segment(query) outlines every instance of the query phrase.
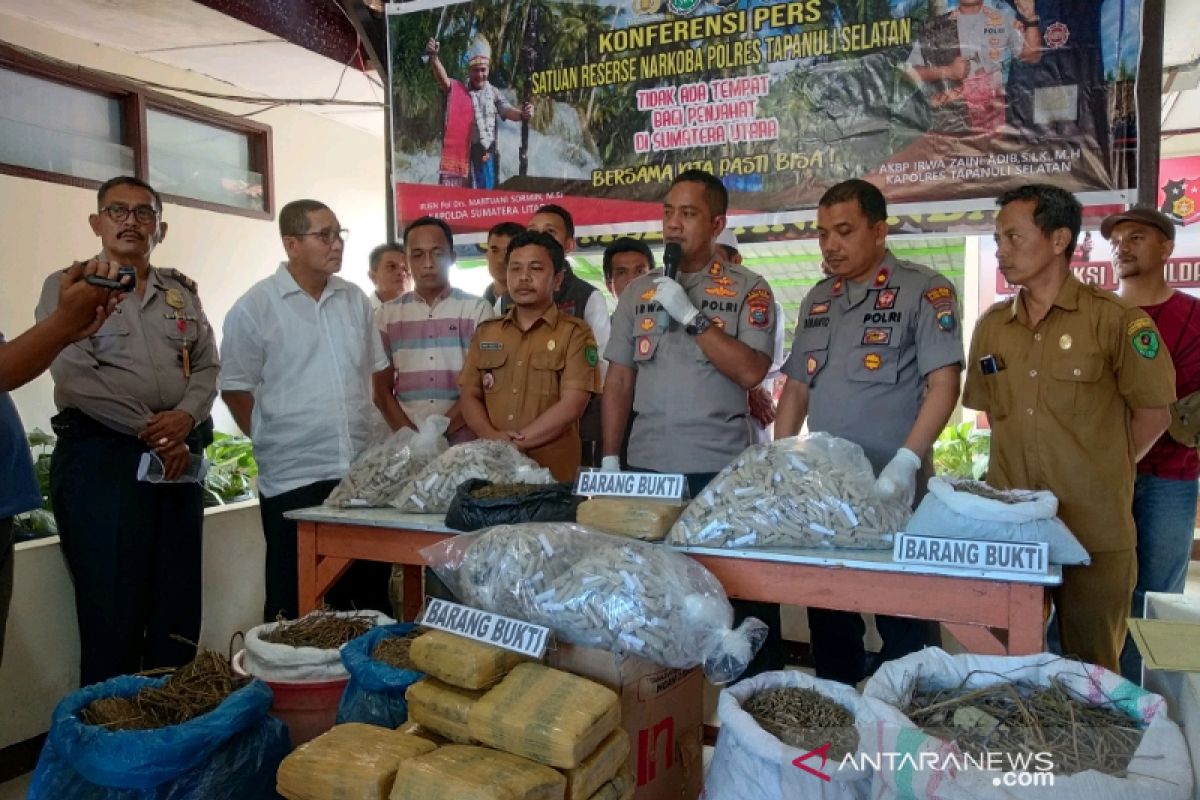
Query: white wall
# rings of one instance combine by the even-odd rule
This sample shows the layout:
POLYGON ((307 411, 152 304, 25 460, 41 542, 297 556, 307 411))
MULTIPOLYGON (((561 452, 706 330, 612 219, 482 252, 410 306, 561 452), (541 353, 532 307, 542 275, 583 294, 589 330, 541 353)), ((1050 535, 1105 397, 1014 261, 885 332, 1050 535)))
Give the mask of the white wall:
MULTIPOLYGON (((342 275, 368 288, 366 261, 370 248, 384 240, 386 230, 384 140, 296 108, 278 108, 254 116, 273 128, 274 184, 277 209, 290 200, 308 196, 326 202, 350 231, 342 275)), ((11 338, 33 323, 33 312, 45 275, 98 251, 98 241, 88 228, 87 217, 96 208, 94 191, 0 175, 0 330, 11 338)), ((170 229, 152 259, 156 265, 176 267, 198 282, 204 308, 218 335, 224 315, 238 297, 273 269, 283 257, 275 220, 259 220, 168 204, 163 215, 170 229)), ((79 39, 4 14, 0 8, 0 39, 65 61, 162 84, 235 94, 245 93, 235 87, 79 39)), ((13 394, 26 427, 47 427, 53 411, 51 380, 44 376, 13 394)), ((230 113, 246 113, 247 105, 188 98, 230 113)), ((215 418, 218 430, 234 431, 233 423, 218 399, 215 418)))
MULTIPOLYGON (((16 546, 14 594, 9 616, 3 663, 0 667, 0 749, 47 732, 54 706, 79 684, 79 646, 73 587, 57 536, 16 546)), ((226 654, 233 634, 261 623, 264 599, 263 577, 265 550, 257 501, 206 510, 204 523, 202 624, 199 645, 226 654)), ((240 637, 235 647, 243 647, 240 637)))

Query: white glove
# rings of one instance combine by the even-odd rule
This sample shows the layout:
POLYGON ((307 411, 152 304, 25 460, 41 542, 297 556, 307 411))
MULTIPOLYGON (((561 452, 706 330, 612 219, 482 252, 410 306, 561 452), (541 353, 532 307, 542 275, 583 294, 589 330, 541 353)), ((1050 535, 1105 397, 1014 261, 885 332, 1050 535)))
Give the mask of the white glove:
POLYGON ((915 496, 916 476, 922 461, 913 451, 902 447, 881 472, 873 487, 874 496, 884 500, 902 500, 906 505, 911 506, 915 496))
POLYGON ((610 472, 620 471, 620 460, 618 455, 610 455, 608 456, 603 456, 601 463, 601 471, 610 472))
POLYGON ((684 325, 690 324, 699 313, 698 309, 693 305, 682 286, 675 279, 662 276, 653 280, 657 288, 655 298, 672 318, 684 325))

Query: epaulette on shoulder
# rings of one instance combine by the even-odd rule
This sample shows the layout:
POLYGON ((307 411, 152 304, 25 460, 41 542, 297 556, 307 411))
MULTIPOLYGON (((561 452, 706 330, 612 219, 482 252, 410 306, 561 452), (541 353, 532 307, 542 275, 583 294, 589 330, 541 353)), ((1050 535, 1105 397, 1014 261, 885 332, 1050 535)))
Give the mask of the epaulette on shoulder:
POLYGON ((181 272, 173 268, 160 268, 160 272, 166 277, 174 279, 185 287, 192 293, 198 295, 198 285, 194 280, 181 272))

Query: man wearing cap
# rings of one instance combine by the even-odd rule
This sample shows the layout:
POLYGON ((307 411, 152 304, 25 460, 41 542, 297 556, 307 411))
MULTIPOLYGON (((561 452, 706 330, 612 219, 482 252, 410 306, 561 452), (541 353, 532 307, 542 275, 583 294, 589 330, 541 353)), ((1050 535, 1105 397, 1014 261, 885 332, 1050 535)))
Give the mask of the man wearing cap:
POLYGON ((494 188, 499 179, 498 116, 510 121, 529 120, 533 112, 531 104, 526 103, 519 109, 510 104, 499 90, 488 81, 491 62, 491 47, 487 39, 480 35, 475 37, 467 51, 468 82, 466 86, 450 78, 439 58, 440 44, 434 37, 428 40, 425 51, 437 85, 447 96, 445 116, 443 152, 439 169, 439 184, 452 186, 468 186, 479 189, 494 188))
MULTIPOLYGON (((806 418, 811 431, 828 433, 859 444, 878 476, 874 492, 882 498, 911 505, 922 492, 932 469, 929 451, 957 403, 963 352, 955 291, 948 279, 921 265, 896 259, 887 248, 887 205, 880 189, 863 180, 849 180, 829 188, 819 201, 817 222, 821 252, 833 275, 816 284, 803 301, 790 357, 782 368, 787 377, 774 429, 777 439, 797 434, 806 418)), ((853 685, 865 677, 864 621, 859 613, 809 607, 808 617, 817 676, 853 685)), ((880 656, 885 662, 939 642, 937 625, 923 620, 877 615, 876 622, 883 644, 880 656)))
POLYGON ((993 432, 987 482, 995 487, 1052 490, 1059 502, 1058 515, 1090 554, 1090 565, 1064 567, 1062 585, 1052 591, 1063 653, 1116 671, 1124 641, 1137 567, 1135 559, 1136 532, 1131 509, 1136 464, 1168 426, 1175 385, 1174 371, 1154 323, 1145 312, 1109 292, 1080 283, 1071 273, 1069 263, 1081 228, 1082 206, 1070 193, 1056 186, 1033 183, 1007 192, 999 198, 996 235, 999 269, 1010 284, 1020 287, 1015 297, 997 303, 981 316, 972 339, 963 404, 986 413, 993 432))
MULTIPOLYGON (((1131 616, 1142 618, 1146 591, 1183 593, 1186 581, 1195 524, 1200 458, 1195 448, 1200 442, 1200 301, 1167 285, 1164 268, 1174 248, 1175 227, 1169 218, 1154 209, 1138 208, 1107 217, 1101 224, 1101 234, 1110 242, 1115 270, 1120 281, 1119 296, 1143 309, 1158 328, 1161 342, 1174 363, 1178 401, 1172 408, 1172 424, 1138 463, 1132 506, 1137 533, 1137 582, 1133 592, 1131 616)), ((1141 657, 1128 636, 1121 654, 1121 672, 1128 680, 1141 683, 1141 657)))
MULTIPOLYGON (((748 391, 747 397, 752 438, 753 443, 763 443, 771 441, 776 413, 776 406, 773 391, 776 380, 781 376, 781 369, 785 356, 785 346, 786 326, 784 325, 782 305, 776 299, 775 304, 776 316, 779 322, 776 328, 770 369, 762 383, 748 391)), ((717 250, 723 259, 729 263, 741 265, 743 261, 736 235, 730 227, 726 227, 715 240, 717 250)))

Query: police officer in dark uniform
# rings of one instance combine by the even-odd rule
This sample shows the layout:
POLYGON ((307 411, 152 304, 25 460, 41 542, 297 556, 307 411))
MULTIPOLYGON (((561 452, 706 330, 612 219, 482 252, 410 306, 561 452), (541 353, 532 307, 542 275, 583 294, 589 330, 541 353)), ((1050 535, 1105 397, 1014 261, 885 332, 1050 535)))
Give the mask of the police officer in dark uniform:
MULTIPOLYGON (((103 184, 98 191, 98 211, 88 219, 103 247, 97 259, 135 268, 137 284, 94 335, 66 347, 50 366, 59 413, 51 420, 58 439, 51 463, 51 493, 64 553, 74 581, 81 648, 81 686, 144 669, 181 665, 195 656, 194 643, 200 631, 202 490, 196 482, 149 482, 137 479, 142 456, 150 452, 162 463, 162 476, 168 481, 180 479, 211 438, 210 410, 216 394, 218 358, 211 329, 201 309, 195 283, 177 271, 152 267, 149 257, 166 232, 160 195, 146 183, 131 177, 117 177, 103 184)), ((59 275, 48 277, 36 313, 40 320, 50 315, 58 305, 59 275)))

